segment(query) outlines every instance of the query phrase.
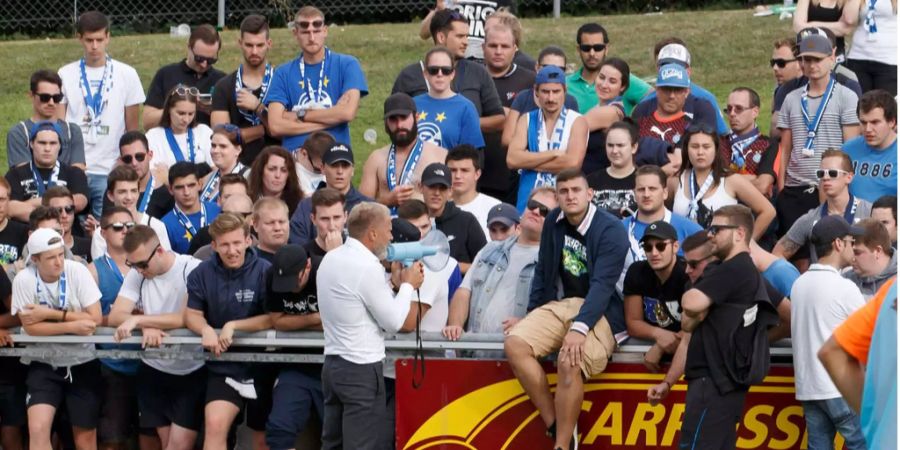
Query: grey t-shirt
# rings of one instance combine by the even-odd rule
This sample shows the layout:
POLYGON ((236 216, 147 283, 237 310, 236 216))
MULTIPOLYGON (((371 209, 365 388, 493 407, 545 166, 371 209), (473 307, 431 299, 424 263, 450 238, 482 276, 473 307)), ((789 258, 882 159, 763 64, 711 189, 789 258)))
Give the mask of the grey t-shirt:
MULTIPOLYGON (((478 333, 503 333, 502 322, 508 318, 514 316, 515 298, 519 276, 523 268, 530 262, 534 261, 540 246, 526 246, 516 243, 510 248, 509 264, 505 272, 494 290, 494 294, 486 306, 484 319, 477 329, 470 329, 469 332, 478 333)), ((472 271, 470 270, 464 278, 460 286, 471 291, 472 287, 472 271)), ((479 253, 471 265, 476 267, 482 253, 479 253)))
MULTIPOLYGON (((822 206, 818 206, 797 219, 785 235, 785 238, 799 246, 808 245, 810 253, 810 263, 817 262, 817 258, 814 247, 811 243, 811 233, 814 226, 822 216, 822 206)), ((853 214, 853 222, 855 223, 870 217, 872 204, 865 200, 858 198, 854 198, 855 208, 851 204, 850 208, 853 214)))
MULTIPOLYGON (((808 130, 803 115, 802 97, 803 88, 796 89, 788 94, 780 111, 777 126, 781 129, 790 129, 792 133, 792 148, 786 174, 785 186, 813 186, 817 184, 815 174, 824 151, 831 148, 840 149, 844 143, 842 126, 860 124, 856 113, 858 96, 849 88, 840 83, 835 83, 833 95, 826 106, 813 143, 814 156, 805 157, 802 153, 808 134, 808 130)), ((815 97, 809 96, 808 109, 810 116, 815 114, 824 96, 815 97)))
MULTIPOLYGON (((76 124, 66 122, 61 120, 56 120, 61 132, 61 145, 58 160, 62 163, 69 165, 76 164, 85 164, 84 144, 81 128, 76 124)), ((7 135, 8 164, 10 168, 32 160, 32 155, 29 145, 29 135, 34 124, 31 118, 17 123, 11 127, 7 135)))

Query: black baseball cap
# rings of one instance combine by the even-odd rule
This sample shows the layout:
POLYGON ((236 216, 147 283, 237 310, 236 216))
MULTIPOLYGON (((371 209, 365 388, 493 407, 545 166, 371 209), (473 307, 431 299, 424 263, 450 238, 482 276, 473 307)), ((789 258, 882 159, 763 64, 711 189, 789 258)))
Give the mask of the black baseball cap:
POLYGON ((399 92, 390 96, 385 100, 384 107, 384 114, 383 118, 386 119, 390 117, 400 115, 405 116, 416 113, 416 106, 412 98, 407 93, 399 92))
POLYGON ((437 162, 429 165, 424 169, 422 176, 422 184, 429 187, 439 184, 442 184, 448 187, 452 186, 450 171, 449 167, 442 163, 437 162))
POLYGON ((860 227, 851 225, 841 216, 837 215, 829 215, 817 221, 812 230, 811 235, 811 240, 814 245, 819 245, 829 243, 836 239, 846 236, 852 236, 856 237, 864 235, 864 229, 860 227))
POLYGON ((392 218, 392 242, 397 243, 414 242, 419 241, 421 237, 421 233, 419 229, 405 219, 397 218, 392 218))
POLYGON ((297 286, 299 273, 306 268, 308 260, 307 252, 302 246, 294 244, 289 244, 281 247, 277 250, 273 258, 272 270, 273 270, 272 290, 275 292, 292 292, 297 286))
POLYGON ((354 160, 353 153, 349 146, 342 143, 336 143, 323 153, 322 160, 323 163, 330 166, 338 162, 346 162, 352 165, 354 164, 354 160))
POLYGON ((643 236, 640 241, 642 242, 650 238, 655 238, 663 240, 670 240, 677 241, 677 233, 674 227, 664 220, 660 220, 650 224, 645 231, 643 236))

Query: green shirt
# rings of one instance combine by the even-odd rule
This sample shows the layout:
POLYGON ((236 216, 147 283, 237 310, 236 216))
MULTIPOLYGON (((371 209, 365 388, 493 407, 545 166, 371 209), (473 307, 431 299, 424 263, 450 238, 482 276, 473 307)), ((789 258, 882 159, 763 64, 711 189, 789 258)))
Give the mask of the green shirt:
MULTIPOLYGON (((582 115, 598 104, 598 100, 593 82, 589 83, 581 77, 583 68, 567 76, 567 92, 571 95, 576 98, 579 106, 579 111, 582 115)), ((622 97, 626 116, 630 116, 632 110, 647 94, 651 89, 650 85, 632 73, 629 78, 629 86, 622 97)))

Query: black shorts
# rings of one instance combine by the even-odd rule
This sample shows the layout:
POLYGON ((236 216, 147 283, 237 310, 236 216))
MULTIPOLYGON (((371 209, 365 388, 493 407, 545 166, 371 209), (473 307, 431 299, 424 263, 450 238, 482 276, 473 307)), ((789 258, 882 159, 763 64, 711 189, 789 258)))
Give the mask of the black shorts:
POLYGON ((160 371, 147 365, 143 361, 138 370, 137 379, 138 383, 137 396, 140 415, 140 426, 146 428, 164 427, 173 424, 195 431, 199 431, 203 423, 203 413, 206 382, 206 371, 205 366, 187 375, 175 375, 160 371))
POLYGON ((98 429, 99 443, 117 443, 127 441, 139 427, 139 420, 136 391, 136 376, 114 371, 101 363, 101 375, 104 382, 104 392, 98 429))
POLYGON ((711 378, 703 377, 688 381, 685 409, 682 423, 680 448, 688 448, 702 450, 734 449, 737 438, 736 427, 742 416, 747 391, 734 391, 724 394, 720 394, 711 378))
POLYGON ((67 368, 62 367, 54 369, 51 365, 33 361, 29 366, 26 383, 27 387, 26 405, 29 407, 39 404, 48 404, 58 409, 65 404, 71 424, 76 427, 87 429, 96 429, 99 421, 101 400, 103 392, 99 360, 93 360, 85 363, 67 368))
MULTIPOLYGON (((8 426, 17 427, 25 425, 27 416, 26 409, 26 387, 23 381, 21 384, 0 384, 0 426, 8 426)), ((26 371, 26 366, 22 365, 21 369, 26 371)))
POLYGON ((246 425, 251 429, 255 431, 265 431, 269 415, 272 409, 273 400, 272 396, 275 382, 279 374, 280 366, 276 364, 259 364, 254 367, 254 384, 257 395, 257 399, 247 401, 247 406, 245 410, 245 415, 246 425))

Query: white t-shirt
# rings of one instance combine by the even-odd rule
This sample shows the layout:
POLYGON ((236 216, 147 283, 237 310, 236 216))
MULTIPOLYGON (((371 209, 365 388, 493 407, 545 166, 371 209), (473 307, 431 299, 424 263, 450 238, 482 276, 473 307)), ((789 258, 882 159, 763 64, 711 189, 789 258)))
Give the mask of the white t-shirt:
MULTIPOLYGON (((539 245, 527 246, 515 243, 510 250, 509 263, 486 307, 482 321, 478 329, 470 329, 469 332, 478 333, 503 333, 502 321, 514 316, 515 304, 515 298, 519 276, 522 270, 529 262, 533 261, 539 249, 539 245)), ((473 273, 471 269, 465 276, 460 287, 472 291, 473 273)), ((472 264, 474 268, 481 259, 482 253, 478 252, 472 264)))
MULTIPOLYGON (((150 226, 156 233, 162 248, 167 251, 171 250, 171 245, 168 237, 166 225, 159 220, 147 214, 142 214, 142 217, 136 223, 150 226)), ((107 253, 107 244, 98 227, 94 232, 92 237, 91 252, 92 259, 98 259, 107 253)))
POLYGON ((490 235, 487 223, 487 219, 491 208, 501 203, 498 199, 482 193, 478 193, 476 197, 471 202, 464 204, 456 203, 457 207, 474 215, 480 225, 482 226, 485 237, 490 241, 490 235))
MULTIPOLYGON (((154 167, 158 164, 162 163, 169 167, 178 162, 166 136, 165 129, 161 127, 156 127, 147 131, 146 136, 148 140, 149 147, 153 152, 153 158, 150 167, 154 167)), ((211 167, 214 167, 210 154, 212 130, 206 124, 199 124, 193 128, 194 149, 195 153, 194 162, 198 164, 204 163, 211 167)), ((188 133, 185 133, 173 135, 179 147, 183 154, 185 160, 189 160, 188 133)))
POLYGON ((865 304, 865 300, 856 285, 841 276, 835 268, 820 264, 812 264, 809 269, 794 282, 791 292, 791 317, 792 345, 796 394, 797 400, 822 400, 842 397, 816 355, 819 350, 832 334, 834 330, 854 312, 865 304))
MULTIPOLYGON (((132 300, 142 310, 144 315, 156 315, 182 312, 186 303, 187 294, 186 281, 187 277, 202 261, 188 255, 176 255, 173 266, 165 273, 147 280, 136 270, 132 270, 126 275, 118 296, 132 300)), ((190 373, 202 367, 204 363, 202 360, 176 360, 143 358, 146 364, 160 371, 175 375, 182 375, 190 373)), ((173 346, 183 351, 202 352, 202 346, 196 345, 179 345, 173 346)))
POLYGON ((325 181, 325 174, 317 174, 307 169, 302 165, 298 163, 295 163, 296 168, 301 189, 305 196, 311 196, 318 188, 320 184, 325 181))
MULTIPOLYGON (((58 73, 63 82, 62 91, 65 95, 63 103, 67 105, 66 121, 81 125, 84 141, 84 149, 88 173, 106 175, 110 172, 119 157, 118 141, 126 130, 125 121, 125 107, 142 104, 146 100, 139 76, 131 66, 114 59, 111 62, 112 75, 112 84, 106 93, 107 86, 104 82, 102 97, 105 103, 100 116, 101 127, 91 128, 85 118, 89 113, 84 99, 80 66, 80 59, 62 67, 58 73)), ((104 74, 105 67, 86 67, 86 75, 92 89, 91 93, 95 96, 104 74)))
MULTIPOLYGON (((13 281, 11 314, 15 315, 29 304, 39 305, 42 300, 50 306, 56 309, 60 309, 60 282, 48 283, 40 281, 41 295, 37 291, 38 281, 37 268, 31 267, 19 272, 13 281)), ((101 292, 87 268, 81 263, 65 260, 64 265, 64 271, 66 278, 66 301, 65 310, 72 312, 82 312, 86 308, 98 302, 101 297, 101 292)), ((69 356, 67 357, 41 358, 22 358, 22 362, 28 364, 33 360, 58 367, 66 367, 78 365, 91 361, 95 357, 69 356)), ((94 344, 49 344, 35 344, 33 345, 63 352, 75 349, 94 349, 94 344)))
POLYGON ((448 281, 454 270, 458 266, 458 262, 450 256, 445 267, 440 271, 435 272, 425 267, 425 275, 423 283, 418 292, 421 293, 421 300, 414 291, 413 298, 414 301, 418 301, 431 307, 422 318, 420 324, 422 332, 440 332, 446 325, 449 313, 449 288, 448 281))

